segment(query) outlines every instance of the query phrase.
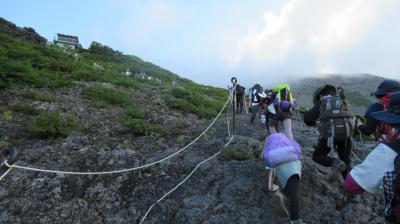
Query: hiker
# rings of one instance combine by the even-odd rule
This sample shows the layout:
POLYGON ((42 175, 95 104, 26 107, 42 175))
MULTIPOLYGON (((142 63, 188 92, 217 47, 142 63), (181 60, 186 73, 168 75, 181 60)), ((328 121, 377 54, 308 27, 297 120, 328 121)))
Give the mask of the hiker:
POLYGON ((388 141, 386 132, 390 132, 390 129, 387 129, 384 124, 379 121, 372 116, 373 112, 381 111, 388 107, 387 105, 390 94, 400 91, 400 83, 396 81, 392 80, 384 80, 378 87, 376 91, 370 94, 373 95, 380 101, 371 105, 370 105, 364 116, 365 122, 364 124, 360 122, 356 122, 357 130, 363 134, 368 136, 374 134, 376 141, 380 143, 384 143, 388 141))
MULTIPOLYGON (((274 207, 276 209, 282 210, 287 215, 289 215, 290 223, 297 224, 301 223, 300 219, 299 190, 299 185, 301 177, 301 171, 302 165, 300 160, 302 157, 301 146, 295 141, 290 139, 285 135, 281 133, 276 133, 267 137, 265 146, 261 155, 266 163, 267 167, 270 167, 270 172, 275 172, 278 179, 279 186, 282 191, 275 192, 272 197, 270 202, 274 207), (288 212, 285 203, 285 195, 289 201, 289 210, 288 212)), ((276 189, 268 189, 272 191, 276 189)))
POLYGON ((292 96, 290 88, 288 84, 279 85, 271 91, 271 96, 267 108, 266 113, 269 118, 269 122, 268 126, 271 134, 277 133, 278 122, 282 122, 283 127, 283 131, 290 140, 293 140, 293 135, 291 129, 291 117, 295 109, 296 105, 295 101, 292 96))
POLYGON ((398 156, 400 152, 400 138, 398 134, 400 131, 400 92, 390 95, 387 111, 372 112, 372 116, 377 120, 391 126, 397 134, 397 138, 392 138, 392 141, 381 144, 374 148, 363 162, 352 169, 345 180, 344 187, 344 191, 353 194, 360 194, 366 191, 372 193, 376 193, 380 191, 381 184, 383 184, 383 190, 385 197, 385 203, 384 212, 387 223, 400 223, 400 181, 399 177, 400 165, 400 157, 398 156))
POLYGON ((236 104, 237 114, 242 114, 243 110, 244 99, 245 87, 242 86, 238 84, 236 84, 236 90, 235 88, 236 98, 236 104))
POLYGON ((259 110, 259 106, 262 99, 266 97, 265 92, 264 94, 263 89, 259 84, 255 84, 253 88, 252 87, 252 92, 250 96, 251 98, 251 117, 250 122, 251 124, 254 123, 254 120, 259 110))
POLYGON ((331 85, 326 85, 317 89, 314 94, 313 101, 314 105, 312 109, 304 114, 304 122, 309 126, 316 126, 316 121, 319 117, 320 122, 318 126, 320 134, 318 144, 314 146, 315 150, 312 155, 312 159, 319 164, 323 166, 332 168, 331 172, 328 176, 328 180, 332 182, 336 181, 339 177, 341 171, 343 178, 345 178, 350 168, 350 156, 353 144, 353 128, 350 120, 352 116, 347 104, 343 88, 339 87, 337 92, 335 87, 331 85), (338 152, 339 159, 327 156, 332 149, 338 152))

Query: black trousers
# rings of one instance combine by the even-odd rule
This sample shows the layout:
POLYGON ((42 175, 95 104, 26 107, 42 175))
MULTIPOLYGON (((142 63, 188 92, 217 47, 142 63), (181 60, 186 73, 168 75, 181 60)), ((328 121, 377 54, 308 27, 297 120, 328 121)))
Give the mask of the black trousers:
POLYGON ((300 179, 298 175, 297 174, 292 176, 288 179, 287 185, 283 191, 284 195, 285 194, 289 201, 289 216, 291 220, 298 220, 300 216, 299 194, 299 185, 300 179))
POLYGON ((236 112, 241 114, 243 111, 243 95, 241 94, 237 94, 236 97, 236 107, 237 111, 236 112))
MULTIPOLYGON (((333 162, 336 159, 328 156, 328 155, 331 150, 331 149, 327 144, 327 139, 325 138, 320 138, 317 146, 314 152, 313 151, 312 159, 316 162, 322 165, 327 167, 331 167, 333 162)), ((335 142, 334 144, 336 148, 338 155, 339 159, 344 162, 347 166, 346 170, 342 172, 342 175, 344 179, 347 175, 347 174, 351 168, 350 164, 351 162, 351 152, 353 145, 352 139, 348 138, 345 142, 341 142, 339 143, 335 142)))
POLYGON ((259 105, 254 105, 256 106, 251 106, 251 114, 250 123, 254 123, 254 119, 255 119, 259 110, 259 105))

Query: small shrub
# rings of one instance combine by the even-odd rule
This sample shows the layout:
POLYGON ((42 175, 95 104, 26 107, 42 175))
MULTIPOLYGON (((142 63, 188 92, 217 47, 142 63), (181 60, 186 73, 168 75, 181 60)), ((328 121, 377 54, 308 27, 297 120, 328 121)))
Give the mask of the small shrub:
POLYGON ((61 116, 58 112, 45 112, 40 114, 31 121, 30 126, 30 131, 33 135, 45 138, 48 137, 54 137, 67 136, 70 131, 74 130, 77 126, 74 119, 71 115, 65 118, 61 116))
POLYGON ((129 118, 134 119, 143 119, 144 117, 144 112, 142 110, 132 107, 130 107, 126 109, 126 114, 129 118))
POLYGON ((39 110, 35 108, 31 105, 26 103, 20 103, 22 104, 17 104, 12 106, 11 109, 13 112, 24 113, 22 114, 32 115, 36 115, 40 113, 40 110, 39 110))
POLYGON ((90 100, 94 102, 98 102, 107 104, 111 105, 126 106, 130 104, 131 103, 131 99, 126 91, 121 90, 113 88, 101 87, 88 87, 83 91, 82 95, 84 99, 90 100))
POLYGON ((163 134, 165 131, 165 129, 161 126, 153 124, 141 119, 125 119, 124 123, 126 127, 128 132, 133 133, 131 134, 142 135, 163 134))
POLYGON ((224 149, 218 157, 219 160, 224 161, 237 160, 235 161, 253 160, 255 159, 254 155, 250 152, 244 150, 226 149, 225 151, 224 149))
POLYGON ((32 90, 30 91, 25 91, 27 92, 23 93, 23 97, 35 100, 47 102, 51 102, 55 101, 55 97, 53 95, 44 93, 40 93, 37 91, 32 90))
POLYGON ((2 117, 7 121, 12 121, 13 118, 12 111, 5 111, 2 113, 2 117))

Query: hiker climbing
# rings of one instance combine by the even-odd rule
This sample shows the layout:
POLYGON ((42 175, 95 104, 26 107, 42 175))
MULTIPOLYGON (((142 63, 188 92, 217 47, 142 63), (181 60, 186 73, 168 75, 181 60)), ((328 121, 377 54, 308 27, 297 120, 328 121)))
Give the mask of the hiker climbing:
POLYGON ((251 100, 251 114, 250 123, 254 123, 254 120, 259 112, 259 109, 260 103, 266 96, 264 92, 263 93, 263 89, 259 84, 255 84, 252 89, 251 96, 250 94, 251 100))
MULTIPOLYGON (((270 204, 275 208, 280 210, 282 214, 289 215, 291 224, 301 224, 300 216, 299 191, 299 185, 301 177, 301 172, 302 164, 300 160, 302 158, 302 154, 300 146, 296 141, 290 139, 285 135, 281 133, 276 133, 267 137, 265 145, 261 155, 270 171, 276 174, 279 184, 281 191, 276 191, 271 198, 270 204), (286 196, 289 200, 289 212, 286 207, 286 196)), ((276 189, 268 189, 272 191, 276 189)))
POLYGON ((394 136, 388 136, 391 140, 374 148, 364 161, 352 169, 346 179, 344 185, 344 190, 349 193, 356 194, 360 194, 366 191, 372 193, 376 193, 380 191, 381 184, 383 184, 383 188, 385 199, 384 213, 387 223, 395 224, 400 223, 400 159, 399 155, 400 151, 400 139, 399 135, 400 129, 400 92, 391 95, 388 99, 389 101, 387 110, 372 113, 373 118, 382 123, 389 125, 395 134, 394 136))
POLYGON ((309 126, 315 126, 318 117, 320 121, 318 125, 320 135, 318 143, 315 147, 314 145, 315 150, 311 158, 316 162, 324 166, 332 168, 331 172, 328 177, 328 180, 332 182, 336 181, 342 172, 343 179, 345 178, 350 168, 351 159, 350 158, 353 142, 352 144, 353 128, 351 122, 352 115, 348 107, 343 89, 339 87, 337 92, 335 87, 331 85, 326 85, 317 89, 314 94, 313 101, 314 105, 312 109, 304 114, 304 122, 309 126), (337 159, 327 156, 331 150, 336 150, 340 159, 337 159))
POLYGON ((236 96, 236 110, 237 114, 242 114, 243 110, 244 99, 245 87, 242 86, 238 84, 236 84, 236 88, 235 92, 236 96))
POLYGON ((288 84, 281 84, 271 91, 270 98, 270 102, 269 100, 267 108, 265 111, 266 116, 269 118, 269 124, 268 124, 271 134, 277 133, 278 122, 282 122, 283 127, 283 131, 289 139, 293 140, 293 136, 291 128, 291 118, 296 106, 295 100, 293 98, 290 88, 288 84))
POLYGON ((372 114, 374 112, 385 110, 387 109, 390 95, 395 92, 400 91, 400 83, 396 81, 392 80, 385 80, 378 86, 377 90, 370 94, 373 95, 380 101, 371 105, 370 105, 364 116, 364 124, 360 122, 356 122, 357 130, 363 134, 369 136, 373 133, 377 142, 384 143, 391 139, 387 139, 388 133, 390 136, 394 136, 390 134, 391 129, 386 127, 385 123, 382 123, 378 120, 373 117, 372 114))

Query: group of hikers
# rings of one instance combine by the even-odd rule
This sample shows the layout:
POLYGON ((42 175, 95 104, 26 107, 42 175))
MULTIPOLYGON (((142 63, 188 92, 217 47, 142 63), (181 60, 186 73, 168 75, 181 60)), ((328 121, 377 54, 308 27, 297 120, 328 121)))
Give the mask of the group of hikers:
MULTIPOLYGON (((317 144, 313 146, 312 160, 325 167, 331 167, 326 180, 334 184, 342 175, 344 182, 342 189, 347 198, 366 192, 375 193, 383 190, 385 200, 384 211, 386 222, 393 224, 400 223, 400 159, 398 155, 400 151, 400 83, 393 80, 384 80, 371 95, 376 97, 377 102, 369 106, 364 116, 353 116, 343 88, 330 85, 325 85, 315 90, 313 97, 313 107, 304 112, 303 120, 307 126, 318 127, 320 136, 317 144), (354 138, 355 134, 374 135, 377 145, 362 162, 354 167, 351 166, 351 155, 354 144, 354 138), (338 159, 327 155, 332 151, 337 152, 338 159)), ((254 125, 257 115, 270 131, 261 155, 270 171, 276 175, 280 187, 269 184, 269 190, 275 191, 271 199, 271 203, 285 212, 290 217, 290 223, 296 224, 303 223, 300 218, 299 191, 302 165, 301 161, 302 157, 301 146, 294 140, 291 128, 291 119, 297 106, 289 85, 285 84, 264 91, 258 83, 249 90, 250 103, 248 108, 251 113, 250 124, 254 125), (278 122, 282 123, 283 129, 282 133, 278 133, 278 122), (290 208, 286 208, 286 198, 290 208)), ((243 102, 244 87, 236 85, 236 96, 238 113, 243 113, 243 103, 237 102, 239 99, 243 102)))

